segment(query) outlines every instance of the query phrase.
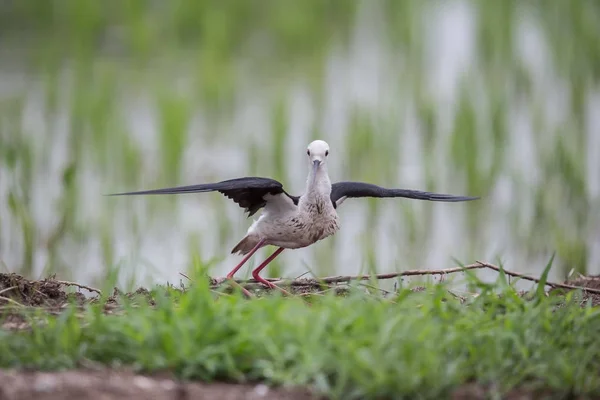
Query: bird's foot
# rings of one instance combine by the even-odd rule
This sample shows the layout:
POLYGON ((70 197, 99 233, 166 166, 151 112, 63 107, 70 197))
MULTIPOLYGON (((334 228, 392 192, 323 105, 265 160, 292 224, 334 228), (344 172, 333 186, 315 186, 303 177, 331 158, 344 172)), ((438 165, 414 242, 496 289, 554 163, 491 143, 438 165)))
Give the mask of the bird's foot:
POLYGON ((277 289, 283 293, 284 295, 289 296, 291 297, 292 295, 291 293, 280 287, 271 283, 270 286, 272 288, 277 289))
POLYGON ((270 289, 276 289, 280 291, 285 295, 290 296, 292 296, 292 294, 284 289, 266 280, 258 275, 253 275, 253 278, 258 282, 266 286, 270 289))
POLYGON ((245 297, 250 298, 255 297, 251 294, 252 293, 238 283, 231 277, 228 276, 227 278, 230 282, 232 286, 235 286, 239 288, 244 295, 245 297))
POLYGON ((217 278, 213 278, 213 283, 212 281, 213 286, 219 286, 229 281, 232 278, 226 277, 219 277, 217 278))

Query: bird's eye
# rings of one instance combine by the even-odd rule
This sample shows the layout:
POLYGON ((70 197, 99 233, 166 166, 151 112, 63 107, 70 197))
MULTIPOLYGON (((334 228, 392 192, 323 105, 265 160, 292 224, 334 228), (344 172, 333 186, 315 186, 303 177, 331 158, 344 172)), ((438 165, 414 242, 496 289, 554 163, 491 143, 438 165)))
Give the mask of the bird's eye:
POLYGON ((310 156, 310 150, 307 150, 307 155, 310 156))
POLYGON ((326 150, 325 155, 326 156, 328 156, 329 152, 330 151, 326 150))

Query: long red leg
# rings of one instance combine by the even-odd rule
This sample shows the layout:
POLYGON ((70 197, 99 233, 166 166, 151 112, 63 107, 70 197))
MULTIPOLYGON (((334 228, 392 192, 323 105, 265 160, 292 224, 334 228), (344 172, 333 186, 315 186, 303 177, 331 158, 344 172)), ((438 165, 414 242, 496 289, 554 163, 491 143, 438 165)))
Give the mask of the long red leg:
POLYGON ((242 259, 240 263, 229 272, 227 276, 228 279, 232 279, 234 275, 248 260, 265 242, 265 240, 261 239, 249 253, 242 259))
POLYGON ((239 287, 242 291, 247 297, 252 297, 251 293, 236 282, 233 279, 234 274, 243 266, 256 251, 264 245, 265 241, 264 239, 261 239, 249 253, 243 258, 239 264, 230 271, 227 275, 227 279, 231 280, 233 284, 239 287))
POLYGON ((255 280, 271 288, 275 288, 281 291, 285 294, 291 296, 291 293, 281 288, 266 280, 259 275, 260 271, 264 269, 267 265, 281 253, 285 249, 282 247, 280 247, 269 257, 259 266, 252 271, 252 275, 255 280))

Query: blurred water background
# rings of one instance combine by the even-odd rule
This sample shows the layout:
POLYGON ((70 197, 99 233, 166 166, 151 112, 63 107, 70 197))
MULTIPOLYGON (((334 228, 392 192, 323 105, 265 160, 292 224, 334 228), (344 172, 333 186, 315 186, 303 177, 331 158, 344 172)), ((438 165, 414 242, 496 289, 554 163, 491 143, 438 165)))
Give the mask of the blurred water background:
MULTIPOLYGON (((92 285, 116 272, 121 283, 142 284, 177 282, 194 262, 211 266, 211 275, 223 276, 240 258, 229 253, 251 223, 234 203, 216 193, 180 196, 112 198, 105 193, 216 181, 250 174, 281 179, 289 193, 301 194, 306 177, 305 145, 318 137, 330 143, 330 173, 333 180, 360 180, 384 185, 482 197, 479 202, 450 204, 400 200, 347 200, 339 210, 343 227, 337 235, 309 248, 283 252, 265 275, 294 277, 308 270, 319 276, 421 268, 442 268, 482 260, 504 263, 506 268, 538 275, 554 251, 556 256, 551 278, 563 278, 571 272, 600 274, 600 2, 588 0, 554 1, 296 0, 1 0, 0 13, 0 268, 38 278, 51 273, 92 285)), ((249 265, 254 265, 274 249, 262 250, 249 265)))

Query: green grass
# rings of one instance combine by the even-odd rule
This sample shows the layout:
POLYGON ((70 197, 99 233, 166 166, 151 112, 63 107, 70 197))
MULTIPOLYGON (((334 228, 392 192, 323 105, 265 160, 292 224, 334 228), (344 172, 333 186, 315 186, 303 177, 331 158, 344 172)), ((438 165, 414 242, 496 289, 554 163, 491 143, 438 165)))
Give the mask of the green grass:
POLYGON ((211 381, 262 381, 274 384, 310 386, 334 399, 396 398, 427 399, 444 398, 460 385, 469 382, 493 385, 498 393, 517 387, 541 387, 563 394, 600 394, 600 347, 596 345, 600 326, 600 310, 581 304, 576 291, 563 296, 549 295, 534 288, 526 300, 505 284, 501 275, 496 285, 474 282, 480 295, 471 297, 464 303, 449 295, 443 285, 428 285, 426 291, 414 292, 404 289, 392 297, 380 298, 353 289, 348 297, 314 296, 310 308, 302 299, 267 296, 250 302, 237 295, 215 295, 202 280, 184 293, 162 287, 154 290, 155 309, 142 302, 136 306, 125 305, 125 316, 103 314, 100 305, 89 306, 83 315, 74 309, 35 327, 31 333, 11 333, 0 330, 0 367, 32 367, 51 370, 75 367, 85 359, 109 365, 131 365, 141 372, 170 370, 183 379, 211 381))
MULTIPOLYGON (((0 98, 0 179, 7 191, 0 193, 0 238, 20 238, 18 260, 1 268, 36 277, 41 269, 71 279, 87 265, 67 251, 74 248, 101 253, 102 265, 123 267, 93 272, 101 282, 130 271, 130 285, 140 271, 126 264, 114 241, 117 221, 124 214, 132 235, 141 238, 156 219, 170 220, 176 199, 149 200, 147 215, 119 212, 117 203, 98 204, 98 213, 90 216, 80 202, 86 172, 93 171, 99 194, 116 189, 174 185, 197 177, 183 174, 183 156, 193 137, 206 145, 193 149, 198 158, 222 144, 245 146, 249 161, 244 171, 283 179, 290 175, 287 150, 292 112, 289 99, 299 82, 305 82, 315 113, 311 136, 326 138, 327 57, 334 52, 353 67, 352 49, 362 5, 352 0, 174 0, 170 2, 70 0, 20 0, 6 5, 0 15, 0 51, 9 55, 0 68, 30 72, 29 84, 0 98), (226 123, 240 114, 237 96, 247 90, 260 101, 275 145, 246 138, 226 123), (46 224, 34 206, 36 183, 51 179, 48 147, 65 135, 64 162, 56 173, 60 191, 43 212, 54 217, 46 224), (148 101, 159 151, 150 161, 126 121, 140 97, 148 101), (40 84, 44 103, 35 107, 41 116, 28 114, 29 95, 40 84), (191 127, 198 114, 205 119, 205 125, 191 127)), ((266 298, 248 302, 237 296, 216 296, 201 284, 183 294, 156 288, 157 307, 126 307, 127 317, 103 314, 99 306, 89 305, 83 316, 73 309, 24 334, 0 331, 0 367, 72 368, 89 359, 109 365, 131 364, 141 371, 173 370, 182 378, 210 380, 260 380, 275 384, 311 385, 333 398, 439 398, 465 382, 498 384, 498 391, 533 383, 564 393, 599 393, 598 310, 580 306, 575 292, 565 306, 555 307, 560 298, 539 296, 527 302, 499 281, 500 287, 477 286, 480 296, 461 304, 438 285, 419 293, 403 291, 394 298, 381 299, 355 290, 349 298, 317 297, 309 308, 299 299, 266 298)), ((401 185, 397 163, 408 135, 420 138, 418 169, 424 170, 423 187, 430 190, 445 188, 483 196, 483 200, 469 206, 464 229, 455 231, 473 257, 480 258, 491 240, 487 233, 494 210, 494 189, 507 178, 514 187, 508 219, 512 244, 535 259, 556 248, 558 268, 563 272, 592 270, 590 249, 600 205, 588 192, 585 121, 586 98, 597 91, 600 78, 600 3, 586 0, 539 2, 472 0, 476 55, 462 78, 458 78, 459 96, 447 122, 442 116, 449 105, 439 103, 438 87, 430 87, 425 33, 431 31, 433 2, 380 0, 381 19, 369 28, 382 28, 382 53, 403 59, 386 66, 385 86, 397 87, 389 102, 378 111, 348 101, 342 150, 346 150, 343 178, 401 185), (517 55, 519 23, 528 15, 550 51, 545 70, 530 69, 517 55), (516 110, 531 118, 532 153, 517 156, 535 160, 530 170, 517 170, 518 158, 509 151, 516 110), (545 104, 547 92, 564 86, 566 116, 554 123, 545 104), (410 103, 420 126, 405 128, 410 103), (534 184, 526 183, 529 172, 540 176, 534 184)), ((406 232, 394 239, 405 247, 397 265, 421 265, 427 255, 434 208, 421 209, 413 203, 403 203, 389 218, 399 217, 406 232)), ((377 267, 375 225, 368 225, 360 240, 366 257, 350 267, 372 271, 377 267)), ((335 274, 339 264, 330 244, 317 247, 315 275, 335 274)), ((189 234, 189 258, 206 263, 201 239, 214 231, 189 234)), ((223 216, 214 227, 222 244, 231 243, 234 223, 223 216)), ((366 200, 365 214, 378 218, 382 202, 366 200)), ((216 211, 224 216, 225 202, 215 196, 216 211)), ((266 272, 274 277, 282 273, 279 261, 266 272)), ((210 176, 222 176, 216 166, 210 176)))

